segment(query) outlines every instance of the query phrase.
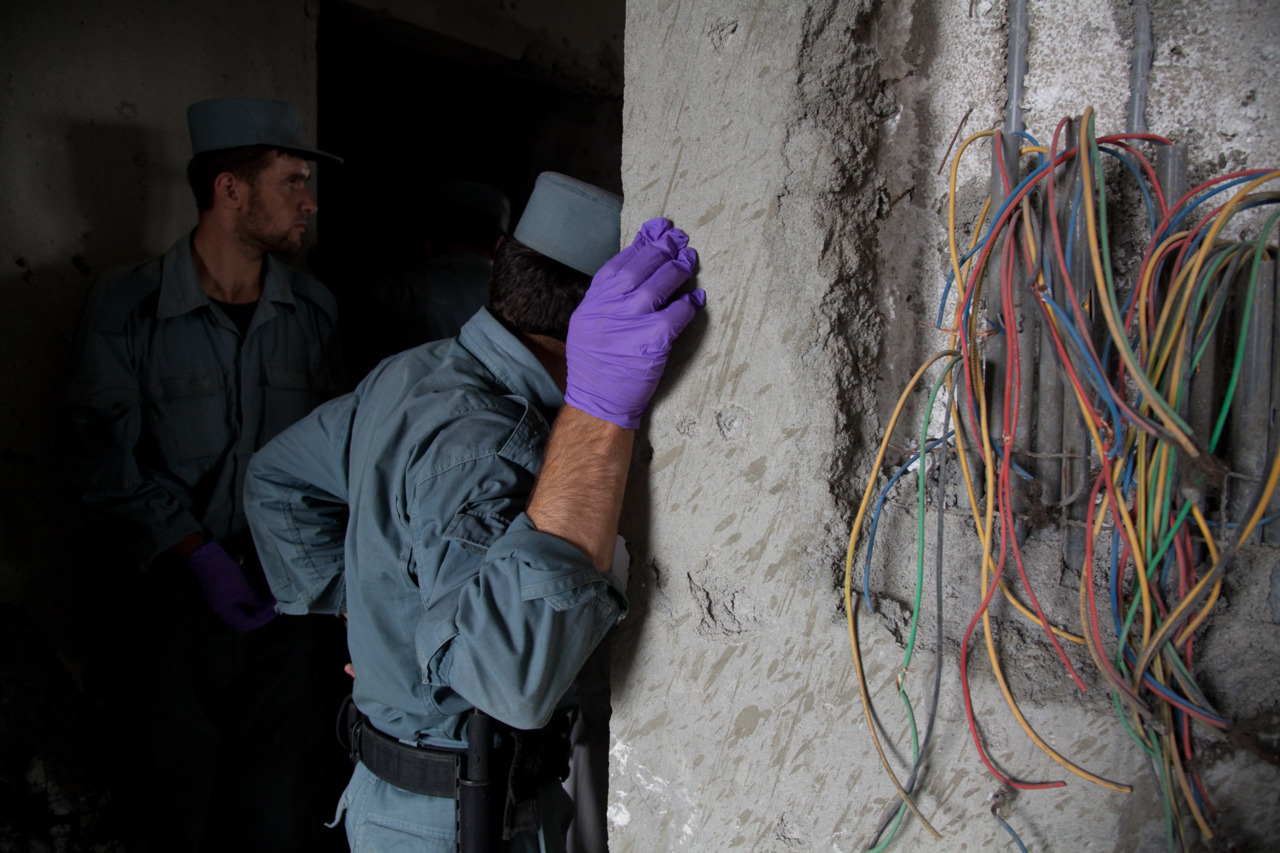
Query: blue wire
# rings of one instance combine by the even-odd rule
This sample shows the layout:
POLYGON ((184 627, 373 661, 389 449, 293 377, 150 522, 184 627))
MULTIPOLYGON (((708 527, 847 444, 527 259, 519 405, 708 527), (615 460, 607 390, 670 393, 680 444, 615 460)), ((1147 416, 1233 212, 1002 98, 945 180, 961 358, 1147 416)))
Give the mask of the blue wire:
POLYGON ((1168 226, 1157 234, 1155 242, 1159 245, 1167 235, 1175 230, 1178 223, 1192 211, 1206 201, 1234 187, 1248 182, 1259 176, 1256 175, 1238 178, 1221 185, 1213 190, 1198 198, 1184 208, 1174 217, 1169 221, 1168 226))
POLYGON ((1011 826, 992 810, 991 813, 997 822, 1006 830, 1018 847, 1021 853, 1029 853, 1025 845, 1011 826))
MULTIPOLYGON (((1238 529, 1243 527, 1246 522, 1219 522, 1206 519, 1206 522, 1209 527, 1220 527, 1228 529, 1238 529)), ((1264 527, 1280 519, 1280 511, 1271 515, 1263 517, 1258 523, 1257 528, 1264 527)))
POLYGON ((1018 136, 1030 142, 1033 147, 1043 147, 1036 139, 1035 137, 1025 130, 1023 131, 1015 131, 1014 135, 1018 136))
MULTIPOLYGON (((1111 607, 1119 649, 1125 659, 1131 666, 1136 663, 1136 657, 1129 649, 1120 634, 1122 629, 1121 610, 1119 599, 1119 559, 1120 537, 1114 535, 1112 544, 1110 587, 1111 607)), ((1190 708, 1224 726, 1229 725, 1230 721, 1217 713, 1206 710, 1188 699, 1176 694, 1144 672, 1143 681, 1144 685, 1156 692, 1176 707, 1190 708)), ((1134 487, 1133 474, 1136 462, 1135 455, 1131 453, 1126 464, 1126 469, 1122 481, 1121 496, 1127 498, 1134 487)))
MULTIPOLYGON (((1030 133, 1023 131, 1015 131, 1013 134, 1030 142, 1033 147, 1043 147, 1030 133)), ((1039 151, 1034 152, 1038 158, 1037 163, 1039 165, 1045 163, 1045 156, 1039 151)))
MULTIPOLYGON (((1045 303, 1060 317, 1059 327, 1067 330, 1081 354, 1081 361, 1086 368, 1086 378, 1099 400, 1105 402, 1111 414, 1114 434, 1120 435, 1119 425, 1123 419, 1118 409, 1099 368, 1088 355, 1088 351, 1077 330, 1066 315, 1065 310, 1054 301, 1046 296, 1045 303)), ((1111 449, 1110 454, 1112 459, 1119 451, 1118 445, 1111 449)))
MULTIPOLYGON (((880 493, 871 522, 865 559, 864 572, 864 602, 868 612, 875 613, 875 607, 870 594, 869 581, 871 570, 871 563, 878 523, 883 504, 889 492, 896 483, 909 469, 914 462, 919 459, 920 454, 916 453, 910 457, 889 481, 880 493)), ((944 436, 926 444, 925 453, 930 452, 940 444, 955 435, 954 429, 950 431, 944 436)))
MULTIPOLYGON (((1011 468, 1020 478, 1029 482, 1033 480, 1033 476, 1022 468, 1015 462, 1011 460, 1011 468)), ((1001 446, 995 444, 994 439, 995 436, 991 436, 992 440, 992 448, 999 458, 1003 460, 1004 456, 1001 446)))
MULTIPOLYGON (((965 256, 961 261, 966 260, 976 252, 983 248, 992 235, 994 229, 1012 200, 1030 183, 1034 181, 1048 168, 1049 164, 1046 160, 1015 186, 1001 205, 992 219, 985 234, 965 256)), ((942 316, 945 310, 945 302, 946 296, 949 291, 954 274, 949 272, 947 284, 939 311, 938 327, 942 326, 942 316)), ((972 294, 970 292, 962 312, 962 318, 967 318, 971 309, 972 294)))
MULTIPOLYGON (((948 272, 939 306, 936 325, 936 329, 942 329, 946 303, 951 288, 954 282, 954 271, 948 272)), ((985 243, 985 238, 960 258, 960 265, 964 264, 976 253, 980 250, 985 243)))
MULTIPOLYGON (((1230 725, 1230 720, 1214 712, 1209 711, 1197 705, 1187 698, 1174 693, 1154 679, 1148 674, 1144 673, 1143 680, 1144 685, 1158 693, 1169 703, 1178 707, 1193 709, 1199 713, 1225 727, 1230 725)), ((1136 658, 1130 650, 1126 649, 1124 654, 1127 661, 1131 666, 1136 663, 1136 658)))
POLYGON ((1073 250, 1077 219, 1083 195, 1083 182, 1076 184, 1074 195, 1071 204, 1067 230, 1067 238, 1064 250, 1065 261, 1068 275, 1074 277, 1075 272, 1072 267, 1073 250))
POLYGON ((1114 157, 1127 167, 1134 176, 1137 183, 1143 194, 1149 217, 1149 227, 1153 231, 1158 227, 1158 221, 1155 206, 1140 169, 1129 158, 1118 151, 1106 146, 1099 146, 1101 151, 1114 157))

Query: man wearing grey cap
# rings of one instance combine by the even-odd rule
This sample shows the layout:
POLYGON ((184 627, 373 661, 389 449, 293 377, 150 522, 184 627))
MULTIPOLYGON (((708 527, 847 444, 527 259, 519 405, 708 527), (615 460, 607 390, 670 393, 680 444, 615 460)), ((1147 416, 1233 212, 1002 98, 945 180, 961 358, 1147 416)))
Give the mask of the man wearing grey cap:
POLYGON ((494 187, 474 181, 453 181, 437 187, 428 197, 425 236, 425 259, 408 269, 376 282, 363 342, 372 356, 359 368, 366 369, 381 358, 427 342, 456 336, 464 325, 488 300, 493 258, 509 227, 510 203, 506 195, 494 187))
POLYGON ((347 729, 356 771, 339 805, 354 852, 395 849, 422 851, 562 851, 571 807, 560 783, 566 769, 571 685, 594 648, 626 611, 626 556, 616 535, 633 439, 676 337, 705 302, 701 290, 679 294, 697 262, 686 235, 663 218, 648 222, 619 254, 621 198, 563 175, 542 173, 512 239, 499 247, 488 309, 479 311, 454 339, 421 346, 384 361, 350 394, 323 406, 258 452, 250 465, 245 501, 266 572, 282 613, 349 613, 348 646, 355 676, 347 729))
POLYGON ((304 734, 300 721, 315 625, 307 620, 278 620, 244 519, 243 482, 252 451, 343 389, 345 376, 338 347, 334 298, 318 281, 271 256, 298 254, 315 202, 307 186, 310 159, 338 160, 303 143, 300 117, 294 106, 278 101, 231 99, 198 102, 187 110, 193 154, 187 173, 198 207, 198 224, 163 255, 105 275, 91 290, 77 338, 73 378, 67 395, 72 439, 71 465, 102 560, 136 570, 122 575, 122 630, 134 632, 119 686, 131 718, 120 732, 136 776, 120 787, 121 799, 133 800, 132 848, 140 850, 293 850, 295 779, 304 734))

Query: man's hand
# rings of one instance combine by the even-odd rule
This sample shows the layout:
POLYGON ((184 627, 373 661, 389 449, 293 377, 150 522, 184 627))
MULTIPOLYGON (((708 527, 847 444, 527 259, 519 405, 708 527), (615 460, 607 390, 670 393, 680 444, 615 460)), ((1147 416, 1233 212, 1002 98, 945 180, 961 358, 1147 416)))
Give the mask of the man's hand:
POLYGON ((636 427, 660 379, 672 343, 706 301, 701 289, 672 300, 673 294, 688 280, 696 264, 696 253, 687 246, 688 237, 664 218, 646 222, 631 245, 603 266, 595 277, 583 301, 571 318, 567 344, 568 372, 566 403, 553 426, 543 467, 526 511, 538 530, 558 536, 583 550, 600 572, 608 572, 613 561, 616 534, 636 427))
POLYGON ((635 429, 657 386, 673 342, 705 302, 705 294, 699 289, 674 299, 673 295, 692 276, 698 259, 695 251, 688 247, 688 237, 664 218, 647 221, 637 234, 632 244, 598 270, 583 300, 571 317, 566 345, 568 376, 565 403, 594 416, 627 429, 635 429))
POLYGON ((217 542, 210 542, 192 551, 187 561, 197 578, 207 601, 216 614, 233 629, 243 633, 262 627, 275 617, 275 599, 269 595, 261 595, 252 588, 246 580, 241 567, 217 542))

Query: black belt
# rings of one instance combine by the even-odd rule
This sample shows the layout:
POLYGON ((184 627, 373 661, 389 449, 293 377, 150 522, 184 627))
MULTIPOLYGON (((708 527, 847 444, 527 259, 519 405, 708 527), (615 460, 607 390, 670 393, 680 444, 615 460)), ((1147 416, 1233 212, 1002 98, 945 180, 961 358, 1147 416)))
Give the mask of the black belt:
POLYGON ((465 749, 452 750, 447 748, 425 747, 407 744, 378 730, 356 707, 349 697, 344 704, 345 730, 349 740, 347 744, 352 760, 361 762, 378 777, 397 787, 415 794, 456 799, 461 761, 466 753, 465 749))
POLYGON ((407 792, 451 799, 457 803, 458 850, 490 852, 501 848, 498 839, 508 840, 521 833, 537 831, 541 823, 537 805, 537 787, 562 781, 568 776, 572 711, 566 708, 556 712, 547 726, 537 730, 516 730, 474 709, 468 720, 469 747, 456 749, 410 745, 378 730, 348 696, 339 718, 340 738, 348 748, 351 759, 364 764, 375 776, 407 792))

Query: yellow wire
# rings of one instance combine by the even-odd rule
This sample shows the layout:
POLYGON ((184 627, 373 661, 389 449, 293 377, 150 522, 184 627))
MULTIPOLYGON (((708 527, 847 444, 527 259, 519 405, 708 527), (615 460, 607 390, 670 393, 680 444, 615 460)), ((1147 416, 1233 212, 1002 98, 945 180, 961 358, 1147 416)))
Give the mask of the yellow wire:
POLYGON ((1280 478, 1280 452, 1274 459, 1260 499, 1253 512, 1237 539, 1228 551, 1214 560, 1211 569, 1193 587, 1173 611, 1149 644, 1143 647, 1138 657, 1138 663, 1135 669, 1135 677, 1140 679, 1156 652, 1186 615, 1186 611, 1195 606, 1196 602, 1210 583, 1216 584, 1225 568, 1225 564, 1243 542, 1247 541, 1260 520, 1270 502, 1280 478))
MULTIPOLYGON (((959 256, 956 244, 955 211, 958 169, 961 158, 967 147, 979 138, 995 135, 995 130, 987 130, 972 135, 963 141, 955 156, 950 175, 950 189, 948 206, 949 240, 950 257, 954 278, 954 282, 961 296, 957 310, 957 328, 959 328, 959 318, 963 304, 964 278, 959 263, 959 256)), ((975 231, 975 246, 981 225, 975 231)), ((983 207, 984 218, 987 207, 983 207)))
MULTIPOLYGON (((1218 235, 1228 222, 1232 210, 1239 204, 1256 188, 1262 184, 1280 177, 1280 169, 1262 175, 1251 181, 1236 193, 1215 217, 1213 224, 1195 255, 1191 267, 1183 269, 1178 278, 1185 283, 1182 287, 1183 294, 1178 313, 1178 324, 1185 323, 1186 310, 1201 268, 1212 249, 1216 246, 1218 235)), ((1181 358, 1175 361, 1175 382, 1182 363, 1181 358)), ((1157 375, 1163 368, 1163 359, 1157 370, 1157 375)), ((1171 329, 1170 336, 1171 346, 1174 335, 1171 329)))
MULTIPOLYGON (((1139 318, 1138 330, 1141 350, 1145 358, 1149 357, 1151 344, 1148 338, 1147 326, 1149 321, 1147 315, 1148 300, 1146 294, 1154 284, 1154 275, 1159 264, 1154 262, 1163 256, 1171 245, 1184 239, 1189 235, 1190 231, 1181 231, 1170 236, 1157 246, 1156 250, 1152 255, 1152 262, 1143 267, 1138 292, 1134 299, 1138 302, 1139 318)), ((1172 301, 1166 299, 1154 337, 1158 339, 1172 301)))
MULTIPOLYGON (((1004 677, 993 644, 988 611, 983 617, 989 657, 1001 691, 1020 726, 1032 741, 1056 762, 1080 777, 1117 791, 1129 793, 1132 789, 1094 775, 1078 767, 1049 747, 1032 728, 1020 711, 1004 677)), ((962 430, 956 429, 957 453, 983 553, 982 566, 981 597, 986 597, 988 572, 993 570, 991 550, 994 509, 994 501, 987 499, 981 523, 978 518, 978 505, 972 479, 963 450, 962 430)), ((987 495, 994 495, 995 481, 994 452, 990 445, 989 427, 985 388, 980 371, 976 367, 976 342, 972 332, 973 318, 971 314, 969 342, 971 353, 973 396, 978 405, 987 495)), ((958 261, 955 227, 955 193, 959 162, 964 151, 974 140, 991 134, 995 131, 984 131, 967 138, 957 153, 951 172, 948 233, 953 272, 958 283, 964 281, 958 261)), ((961 328, 963 301, 962 297, 957 307, 956 328, 961 328)), ((971 273, 980 288, 981 269, 971 273)), ((1039 618, 1028 615, 1029 619, 1041 625, 1039 618)))
POLYGON ((852 571, 854 554, 862 523, 874 492, 877 476, 883 464, 894 428, 904 408, 909 395, 929 367, 942 358, 959 356, 956 350, 946 350, 933 355, 917 370, 902 393, 888 424, 852 528, 846 556, 844 590, 847 628, 850 640, 864 713, 872 740, 884 768, 903 802, 916 816, 935 839, 941 840, 941 836, 923 815, 898 780, 881 746, 871 713, 871 706, 855 623, 855 606, 852 600, 852 571))
MULTIPOLYGON (((1194 632, 1207 618, 1220 595, 1223 579, 1219 577, 1199 613, 1175 639, 1174 644, 1181 647, 1194 632)), ((1211 561, 1216 563, 1219 557, 1216 545, 1208 528, 1208 524, 1198 505, 1192 503, 1191 510, 1209 551, 1211 561)))
MULTIPOLYGON (((1079 148, 1082 182, 1088 190, 1083 195, 1090 251, 1096 281, 1100 290, 1106 287, 1106 279, 1101 258, 1101 251, 1097 237, 1097 225, 1092 188, 1091 164, 1088 154, 1088 125, 1094 109, 1090 107, 1085 110, 1080 131, 1079 148)), ((1151 385, 1145 372, 1141 370, 1135 359, 1125 335, 1113 311, 1110 299, 1099 296, 1098 300, 1118 353, 1145 396, 1156 398, 1157 392, 1151 385)), ((1199 457, 1199 452, 1185 434, 1179 417, 1157 407, 1156 414, 1174 439, 1191 457, 1199 457)))
MULTIPOLYGON (((984 635, 990 661, 1000 690, 1019 725, 1031 740, 1047 755, 1061 766, 1084 779, 1119 792, 1130 793, 1131 787, 1115 783, 1093 774, 1079 767, 1055 751, 1031 727, 1014 699, 1001 669, 995 648, 988 609, 983 615, 984 635)), ((981 574, 980 598, 986 598, 989 574, 994 572, 991 550, 994 509, 994 501, 988 498, 979 534, 983 554, 981 574)), ((980 393, 975 389, 974 396, 979 404, 980 428, 986 459, 994 460, 994 453, 990 443, 985 393, 980 393)), ((967 469, 967 463, 958 440, 957 453, 976 519, 976 502, 972 487, 972 479, 967 469)), ((987 496, 994 494, 994 465, 990 461, 985 467, 987 496)))

